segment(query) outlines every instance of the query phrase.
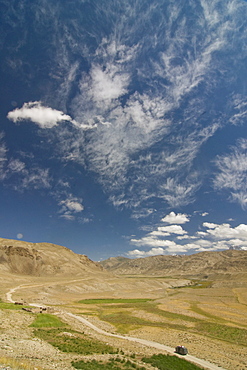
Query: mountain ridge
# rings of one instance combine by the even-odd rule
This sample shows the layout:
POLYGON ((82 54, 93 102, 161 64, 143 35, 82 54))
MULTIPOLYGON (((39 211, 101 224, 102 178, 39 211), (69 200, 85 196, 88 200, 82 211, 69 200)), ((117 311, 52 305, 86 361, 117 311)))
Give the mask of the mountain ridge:
POLYGON ((190 255, 175 255, 177 256, 163 255, 152 256, 141 258, 131 259, 123 257, 112 257, 99 263, 110 272, 122 275, 168 275, 195 275, 199 274, 226 273, 243 273, 247 272, 247 251, 239 250, 226 250, 224 251, 213 251, 201 252, 190 255))
POLYGON ((91 260, 85 255, 75 253, 71 250, 62 246, 50 243, 34 243, 11 239, 0 238, 0 271, 5 272, 19 274, 40 276, 63 275, 79 275, 91 272, 94 273, 103 273, 103 268, 98 263, 91 260))

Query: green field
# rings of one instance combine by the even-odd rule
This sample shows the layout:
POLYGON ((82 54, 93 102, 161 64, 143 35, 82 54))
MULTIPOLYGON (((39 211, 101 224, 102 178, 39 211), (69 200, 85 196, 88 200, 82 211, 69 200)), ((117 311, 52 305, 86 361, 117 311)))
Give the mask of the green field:
POLYGON ((79 303, 88 304, 122 304, 120 303, 126 304, 130 303, 131 304, 141 303, 145 302, 152 301, 151 299, 147 299, 143 298, 139 299, 114 299, 111 298, 107 299, 86 299, 79 301, 79 303))

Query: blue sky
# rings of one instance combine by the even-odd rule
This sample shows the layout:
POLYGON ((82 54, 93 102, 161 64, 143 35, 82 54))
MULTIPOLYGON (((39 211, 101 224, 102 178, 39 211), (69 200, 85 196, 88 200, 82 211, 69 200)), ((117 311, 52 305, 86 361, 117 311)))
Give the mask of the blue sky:
POLYGON ((247 139, 246 135, 247 105, 247 3, 242 0, 101 0, 53 0, 21 0, 15 4, 6 0, 0 0, 0 67, 1 84, 0 89, 0 195, 2 210, 0 218, 0 237, 36 242, 44 241, 62 245, 96 260, 121 255, 132 258, 163 254, 189 254, 198 252, 234 248, 247 249, 247 139))

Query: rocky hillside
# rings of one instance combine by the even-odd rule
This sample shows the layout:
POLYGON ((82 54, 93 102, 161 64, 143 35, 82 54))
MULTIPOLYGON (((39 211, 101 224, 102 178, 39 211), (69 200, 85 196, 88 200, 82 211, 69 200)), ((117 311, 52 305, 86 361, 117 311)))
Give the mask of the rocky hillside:
POLYGON ((102 272, 103 268, 99 264, 92 261, 86 256, 77 254, 65 247, 53 244, 45 243, 32 243, 21 241, 4 239, 0 238, 0 272, 6 272, 20 274, 41 276, 46 275, 46 276, 57 275, 73 275, 78 276, 87 273, 95 273, 102 272))
POLYGON ((163 255, 134 259, 130 259, 122 257, 113 257, 101 262, 101 265, 106 269, 117 274, 134 275, 154 275, 158 276, 191 275, 197 275, 204 274, 204 275, 221 273, 247 273, 247 251, 239 250, 225 250, 227 251, 213 252, 203 252, 191 255, 179 255, 173 256, 163 255))

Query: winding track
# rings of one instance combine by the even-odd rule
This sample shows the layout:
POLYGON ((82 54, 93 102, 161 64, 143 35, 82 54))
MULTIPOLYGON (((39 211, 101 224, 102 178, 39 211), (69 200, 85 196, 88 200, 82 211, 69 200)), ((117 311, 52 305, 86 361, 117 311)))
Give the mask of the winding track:
MULTIPOLYGON (((163 350, 179 357, 180 355, 174 353, 174 348, 164 345, 160 343, 147 340, 139 338, 121 335, 110 333, 103 330, 99 328, 86 319, 81 316, 76 315, 66 311, 62 311, 62 313, 79 321, 93 330, 103 335, 117 338, 139 343, 143 345, 159 349, 159 350, 163 350)), ((202 367, 207 370, 227 370, 223 368, 211 363, 208 361, 200 359, 194 356, 188 354, 185 358, 186 360, 202 367)), ((9 290, 6 294, 6 299, 12 303, 16 302, 12 299, 12 294, 18 289, 25 288, 25 285, 20 285, 16 287, 9 290)), ((40 304, 31 303, 30 306, 40 306, 40 304)))

